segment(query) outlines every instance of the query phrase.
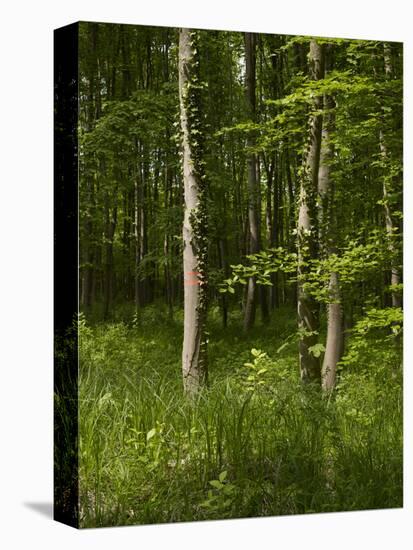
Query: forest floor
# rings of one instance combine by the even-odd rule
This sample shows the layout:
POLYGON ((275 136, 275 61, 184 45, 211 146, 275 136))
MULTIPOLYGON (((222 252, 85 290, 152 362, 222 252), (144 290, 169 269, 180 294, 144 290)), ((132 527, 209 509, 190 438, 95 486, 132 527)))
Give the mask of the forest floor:
POLYGON ((173 321, 158 307, 147 307, 136 321, 89 324, 83 317, 80 323, 80 401, 79 405, 80 455, 80 522, 82 527, 106 526, 384 508, 402 506, 402 402, 400 354, 388 354, 377 369, 377 359, 367 345, 361 351, 362 362, 341 371, 335 396, 324 399, 316 388, 302 386, 299 379, 295 322, 295 312, 291 309, 279 309, 266 326, 258 322, 248 335, 243 334, 240 315, 232 314, 225 330, 216 310, 209 314, 209 385, 192 404, 183 397, 181 371, 182 313, 177 311, 173 321))

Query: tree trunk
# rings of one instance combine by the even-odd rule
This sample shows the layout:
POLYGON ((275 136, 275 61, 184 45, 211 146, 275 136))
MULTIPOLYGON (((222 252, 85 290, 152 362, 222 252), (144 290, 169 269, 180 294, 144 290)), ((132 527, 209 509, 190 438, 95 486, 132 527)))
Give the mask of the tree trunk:
POLYGON ((340 361, 344 346, 343 319, 342 308, 338 275, 335 271, 330 274, 329 289, 330 301, 327 306, 327 317, 328 321, 327 328, 326 348, 322 366, 322 387, 325 392, 330 392, 335 388, 336 379, 337 363, 340 361))
POLYGON ((179 80, 180 114, 183 154, 183 177, 185 206, 183 228, 183 263, 184 285, 184 334, 182 360, 184 391, 188 396, 193 397, 207 380, 206 345, 207 341, 205 332, 206 312, 206 262, 207 242, 205 236, 206 215, 205 208, 205 183, 203 179, 199 134, 199 89, 192 86, 196 80, 197 64, 194 43, 196 34, 187 29, 179 29, 179 80))
MULTIPOLYGON (((148 201, 149 183, 149 162, 147 156, 147 151, 146 147, 142 147, 141 181, 140 221, 141 221, 140 229, 141 249, 141 262, 145 259, 148 254, 148 222, 149 210, 148 206, 149 200, 148 201)), ((141 293, 141 298, 140 298, 142 305, 146 305, 151 299, 149 282, 147 274, 143 273, 142 279, 140 287, 141 293)))
POLYGON ((110 198, 108 193, 106 197, 105 228, 105 268, 104 291, 104 309, 103 314, 104 320, 107 320, 113 299, 114 274, 113 265, 113 243, 117 220, 117 214, 116 195, 117 189, 115 189, 115 204, 112 210, 110 207, 110 198))
MULTIPOLYGON (((170 262, 171 257, 170 246, 170 223, 169 220, 165 227, 164 238, 164 243, 163 247, 165 260, 164 267, 165 289, 166 299, 168 306, 169 317, 173 319, 173 305, 172 280, 170 262)), ((169 151, 166 152, 165 173, 164 207, 166 212, 168 208, 173 207, 172 186, 172 172, 169 166, 169 151)), ((167 131, 168 140, 169 138, 169 132, 167 131)))
MULTIPOLYGON (((395 252, 395 248, 393 240, 395 233, 395 227, 389 202, 389 189, 392 185, 392 178, 385 173, 383 180, 383 200, 386 232, 388 240, 388 249, 392 259, 390 268, 391 274, 391 285, 395 287, 399 285, 401 281, 400 273, 394 258, 395 252)), ((391 51, 389 45, 385 43, 384 48, 384 66, 386 79, 391 80, 393 72, 391 58, 391 51)), ((385 165, 387 164, 389 157, 388 148, 383 130, 381 127, 379 136, 380 140, 380 152, 385 165)), ((391 294, 393 307, 401 307, 402 303, 401 296, 399 290, 393 290, 391 294)), ((383 122, 382 126, 384 126, 384 113, 382 117, 383 122)))
POLYGON ((135 175, 134 190, 134 231, 135 247, 134 270, 134 299, 136 312, 138 312, 141 306, 140 299, 140 291, 139 270, 141 258, 141 250, 140 227, 141 223, 140 218, 140 200, 139 169, 135 175))
MULTIPOLYGON (((228 250, 226 234, 226 226, 224 225, 225 228, 222 237, 218 239, 217 246, 218 260, 218 264, 219 268, 223 271, 225 278, 229 278, 229 268, 227 260, 228 250)), ((228 306, 227 297, 225 293, 221 293, 222 319, 223 327, 226 328, 228 319, 228 306)))
MULTIPOLYGON (((171 269, 171 245, 170 241, 171 225, 169 218, 165 227, 164 238, 164 243, 163 247, 165 259, 164 268, 165 288, 165 292, 168 309, 169 318, 173 319, 173 289, 171 269)), ((168 123, 165 124, 166 147, 164 165, 164 207, 165 211, 173 207, 173 174, 171 165, 170 140, 170 128, 168 123)), ((164 66, 163 70, 165 82, 169 83, 170 79, 169 72, 169 49, 170 45, 169 38, 169 30, 165 28, 165 47, 164 66)))
MULTIPOLYGON (((256 154, 250 153, 247 160, 248 172, 248 211, 249 233, 249 253, 254 254, 258 252, 260 248, 259 221, 258 214, 258 199, 259 193, 257 181, 256 164, 256 154)), ((246 96, 250 119, 255 122, 256 101, 255 94, 256 81, 255 78, 256 53, 256 37, 254 33, 245 33, 246 85, 246 96)), ((256 294, 256 280, 252 276, 248 281, 245 310, 244 315, 244 330, 249 330, 253 325, 255 320, 256 294)), ((253 147, 255 143, 254 137, 249 136, 246 141, 247 148, 253 147)))
MULTIPOLYGON (((257 206, 258 236, 258 252, 261 247, 261 216, 260 214, 262 209, 261 202, 260 190, 261 184, 261 169, 260 156, 256 154, 256 182, 257 192, 256 190, 257 198, 257 206)), ((268 322, 269 318, 268 297, 267 287, 263 285, 259 285, 259 298, 261 313, 261 321, 264 323, 268 322)))
MULTIPOLYGON (((333 100, 330 96, 326 96, 324 101, 327 111, 324 116, 321 145, 318 188, 320 200, 319 223, 319 239, 322 254, 328 257, 335 252, 335 240, 337 236, 338 221, 334 203, 334 187, 331 179, 330 166, 333 159, 333 147, 331 138, 334 122, 333 110, 335 105, 333 100)), ((329 301, 327 305, 327 325, 326 348, 322 366, 322 387, 324 391, 330 392, 335 388, 337 364, 341 358, 344 347, 343 318, 339 280, 339 274, 331 271, 329 283, 329 301)))
MULTIPOLYGON (((298 328, 300 332, 299 353, 300 374, 303 383, 320 380, 321 375, 319 361, 309 349, 317 343, 318 319, 318 307, 313 297, 308 294, 303 285, 308 269, 308 260, 316 256, 315 243, 316 235, 314 227, 316 220, 314 213, 315 207, 315 197, 318 185, 318 174, 320 154, 322 122, 322 116, 316 113, 310 115, 309 124, 309 135, 307 149, 304 155, 303 175, 300 182, 299 207, 297 230, 298 268, 298 304, 297 308, 298 318, 298 328)), ((323 78, 324 70, 324 57, 323 46, 312 40, 310 46, 310 75, 313 80, 319 80, 323 78)), ((315 97, 313 109, 319 111, 322 107, 322 97, 315 97)))

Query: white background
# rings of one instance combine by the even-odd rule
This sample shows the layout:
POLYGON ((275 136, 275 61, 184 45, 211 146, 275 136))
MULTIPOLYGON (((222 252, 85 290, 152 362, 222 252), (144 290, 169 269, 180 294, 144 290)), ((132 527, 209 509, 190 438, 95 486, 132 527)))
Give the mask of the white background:
POLYGON ((0 194, 0 374, 0 544, 3 549, 144 548, 214 549, 219 548, 301 548, 304 544, 307 549, 403 549, 411 545, 413 517, 412 434, 411 332, 412 302, 410 286, 412 271, 408 249, 412 242, 411 222, 412 126, 413 20, 408 0, 347 0, 342 2, 321 0, 250 0, 209 0, 205 2, 181 0, 101 0, 3 1, 1 9, 0 48, 0 194), (406 219, 405 278, 407 285, 405 300, 407 326, 405 372, 406 417, 405 424, 405 509, 400 510, 287 517, 78 531, 51 521, 52 483, 52 155, 52 29, 78 20, 85 20, 333 36, 405 41, 405 215, 406 219))

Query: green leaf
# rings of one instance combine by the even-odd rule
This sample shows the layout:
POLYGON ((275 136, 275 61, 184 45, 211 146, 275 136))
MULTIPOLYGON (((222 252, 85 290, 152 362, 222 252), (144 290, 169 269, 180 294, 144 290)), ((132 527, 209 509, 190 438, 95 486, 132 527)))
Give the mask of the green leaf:
POLYGON ((318 343, 313 346, 309 347, 308 350, 313 356, 317 358, 320 357, 321 353, 324 352, 325 352, 325 347, 323 344, 319 343, 318 343))
POLYGON ((213 487, 219 490, 221 490, 223 488, 223 484, 218 480, 212 480, 208 483, 213 487))
POLYGON ((224 472, 221 472, 219 476, 219 480, 221 483, 226 479, 227 475, 227 471, 222 471, 224 472))
POLYGON ((152 428, 147 434, 146 439, 148 441, 152 438, 153 438, 156 433, 156 428, 152 428))

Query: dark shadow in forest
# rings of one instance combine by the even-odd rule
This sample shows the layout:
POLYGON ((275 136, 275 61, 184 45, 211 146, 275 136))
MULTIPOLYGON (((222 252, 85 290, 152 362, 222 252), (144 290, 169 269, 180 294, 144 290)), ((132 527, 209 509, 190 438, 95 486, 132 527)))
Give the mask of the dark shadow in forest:
POLYGON ((53 503, 51 502, 24 502, 23 504, 25 507, 30 509, 36 512, 41 515, 46 517, 50 519, 53 519, 53 503))

